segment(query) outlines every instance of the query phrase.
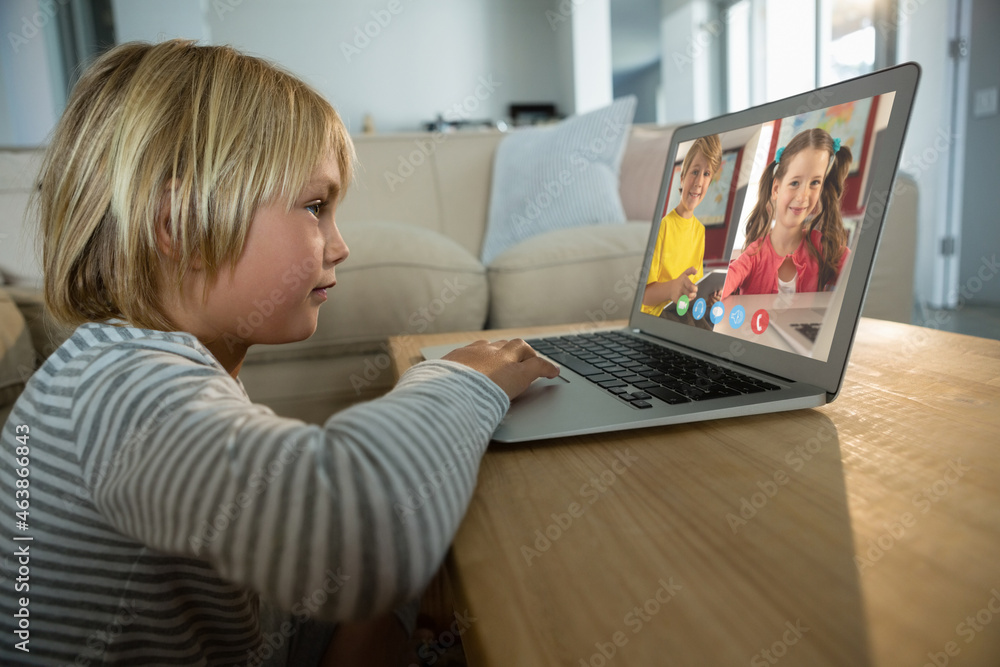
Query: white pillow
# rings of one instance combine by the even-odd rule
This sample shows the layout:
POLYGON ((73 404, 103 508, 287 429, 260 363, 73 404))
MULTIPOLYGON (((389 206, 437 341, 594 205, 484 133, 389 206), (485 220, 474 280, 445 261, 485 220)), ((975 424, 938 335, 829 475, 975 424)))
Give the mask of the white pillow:
POLYGON ((567 119, 556 125, 515 130, 501 141, 495 155, 488 222, 481 255, 482 264, 488 265, 503 251, 525 239, 545 232, 594 224, 623 224, 626 218, 619 193, 619 172, 636 106, 636 97, 628 96, 619 99, 607 107, 567 119))

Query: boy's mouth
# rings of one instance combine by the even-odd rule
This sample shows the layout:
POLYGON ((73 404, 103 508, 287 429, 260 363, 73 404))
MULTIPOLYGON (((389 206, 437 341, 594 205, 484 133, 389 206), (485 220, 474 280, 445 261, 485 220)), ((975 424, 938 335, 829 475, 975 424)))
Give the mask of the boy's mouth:
POLYGON ((313 289, 311 293, 317 294, 326 298, 327 290, 335 286, 336 284, 336 279, 334 281, 324 286, 318 287, 313 289))

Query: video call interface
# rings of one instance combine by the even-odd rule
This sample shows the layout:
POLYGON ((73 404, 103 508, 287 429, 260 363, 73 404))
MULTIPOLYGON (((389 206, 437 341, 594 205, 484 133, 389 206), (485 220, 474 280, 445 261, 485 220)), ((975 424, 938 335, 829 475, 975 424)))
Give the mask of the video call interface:
POLYGON ((824 361, 829 353, 847 280, 869 197, 869 180, 878 157, 879 137, 888 124, 894 95, 890 93, 781 118, 760 125, 686 141, 678 146, 665 204, 655 236, 655 249, 644 271, 642 313, 824 361))

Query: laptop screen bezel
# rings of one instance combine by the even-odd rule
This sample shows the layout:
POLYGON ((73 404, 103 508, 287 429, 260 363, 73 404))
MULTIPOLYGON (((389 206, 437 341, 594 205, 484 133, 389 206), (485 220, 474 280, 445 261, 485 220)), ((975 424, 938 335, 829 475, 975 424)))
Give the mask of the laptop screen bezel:
POLYGON ((900 155, 920 74, 917 63, 906 63, 870 74, 788 98, 679 128, 674 132, 667 156, 656 209, 629 322, 630 329, 793 381, 809 383, 825 390, 832 399, 839 392, 874 264, 874 256, 889 205, 900 155), (879 140, 881 154, 873 166, 869 179, 868 197, 854 252, 852 265, 828 356, 824 361, 661 318, 642 312, 642 298, 661 218, 665 205, 679 144, 708 135, 743 129, 775 120, 888 93, 895 93, 889 120, 879 140))

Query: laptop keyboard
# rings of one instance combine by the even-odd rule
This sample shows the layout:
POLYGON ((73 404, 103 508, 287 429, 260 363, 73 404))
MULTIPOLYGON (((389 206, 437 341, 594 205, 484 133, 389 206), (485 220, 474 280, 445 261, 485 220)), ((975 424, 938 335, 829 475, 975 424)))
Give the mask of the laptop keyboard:
POLYGON ((671 404, 675 404, 777 390, 778 386, 689 355, 662 347, 619 331, 611 331, 527 340, 534 349, 557 363, 574 371, 637 409, 649 409, 658 400, 671 404))

